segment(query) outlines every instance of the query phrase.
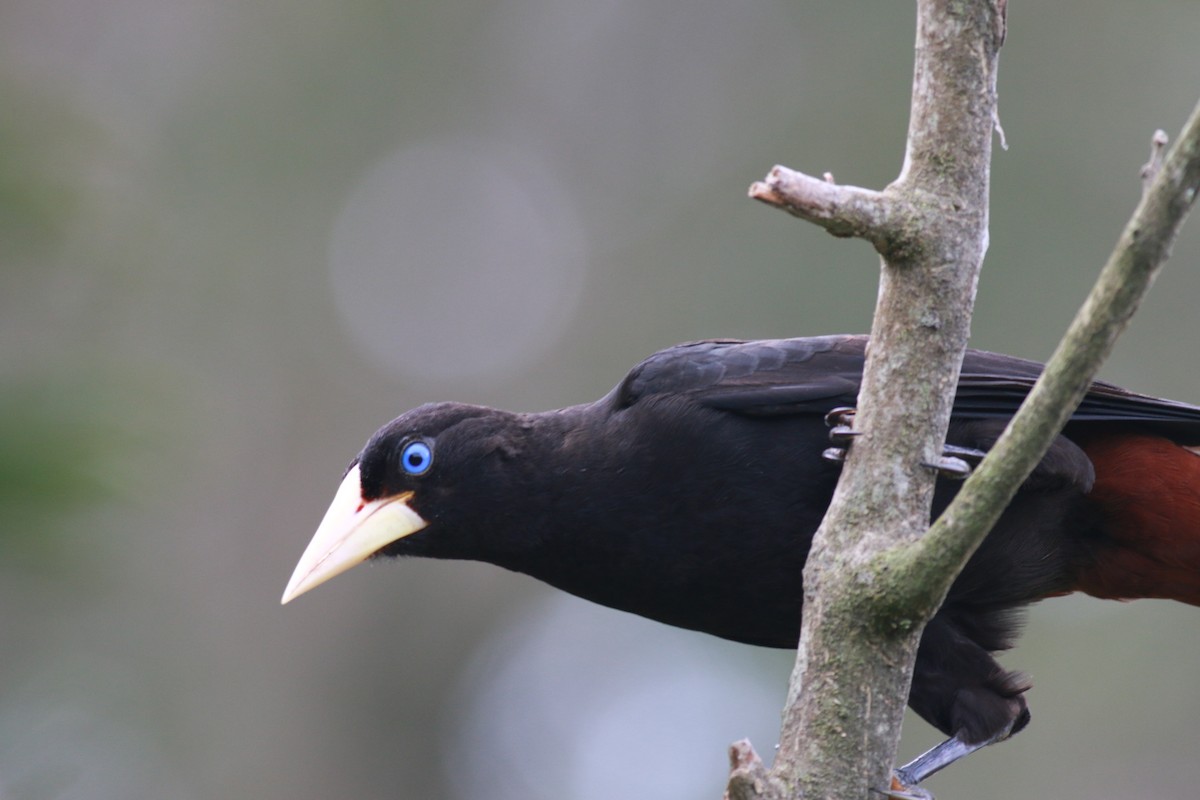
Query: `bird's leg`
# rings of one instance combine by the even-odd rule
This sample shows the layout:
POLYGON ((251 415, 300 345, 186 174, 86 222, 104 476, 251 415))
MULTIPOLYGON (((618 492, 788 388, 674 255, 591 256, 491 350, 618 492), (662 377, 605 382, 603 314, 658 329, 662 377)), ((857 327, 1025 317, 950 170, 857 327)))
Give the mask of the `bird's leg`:
POLYGON ((966 742, 957 736, 947 739, 895 770, 891 788, 882 794, 896 800, 932 800, 932 795, 918 786, 922 781, 960 759, 986 746, 1003 740, 1011 736, 1012 724, 991 738, 973 743, 966 742))
POLYGON ((1002 738, 1001 736, 995 739, 969 744, 957 737, 950 737, 896 770, 896 778, 906 786, 916 785, 937 772, 969 754, 1002 738))
MULTIPOLYGON (((848 449, 854 438, 863 432, 854 429, 853 425, 856 409, 852 407, 836 407, 825 415, 825 424, 830 428, 829 439, 834 446, 823 451, 822 458, 837 463, 844 462, 848 449)), ((942 477, 957 480, 962 480, 969 476, 973 468, 986 455, 985 451, 960 446, 947 443, 943 445, 942 453, 936 464, 924 463, 924 466, 937 470, 942 477)))

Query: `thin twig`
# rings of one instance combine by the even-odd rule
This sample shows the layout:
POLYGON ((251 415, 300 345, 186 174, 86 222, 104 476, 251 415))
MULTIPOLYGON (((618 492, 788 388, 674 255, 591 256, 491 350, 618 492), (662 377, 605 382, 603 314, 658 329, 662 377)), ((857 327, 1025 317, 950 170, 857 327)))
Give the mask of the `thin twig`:
POLYGON ((749 189, 750 197, 823 227, 834 236, 866 238, 874 241, 890 229, 889 206, 880 192, 853 186, 838 185, 834 182, 832 173, 827 172, 820 179, 777 164, 762 181, 755 182, 749 189))

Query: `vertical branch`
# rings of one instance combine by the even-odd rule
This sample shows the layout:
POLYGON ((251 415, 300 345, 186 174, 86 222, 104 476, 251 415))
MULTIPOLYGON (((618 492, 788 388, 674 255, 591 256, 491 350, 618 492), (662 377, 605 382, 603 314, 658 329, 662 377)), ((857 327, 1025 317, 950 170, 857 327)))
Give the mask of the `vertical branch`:
POLYGON ((880 554, 916 540, 928 525, 935 476, 925 465, 936 461, 946 432, 987 238, 989 173, 992 133, 996 118, 996 68, 1005 30, 1005 0, 919 0, 911 115, 905 160, 899 178, 882 192, 829 185, 815 192, 814 180, 777 167, 750 195, 822 225, 835 234, 860 236, 871 241, 882 256, 881 284, 855 424, 860 431, 805 567, 802 633, 775 764, 769 773, 742 751, 731 779, 729 797, 867 797, 869 788, 886 785, 894 758, 920 632, 941 601, 937 596, 912 608, 895 608, 887 588, 896 578, 877 569, 880 554))
POLYGON ((876 586, 865 585, 862 567, 893 546, 918 539, 928 525, 935 475, 923 465, 936 462, 946 433, 987 240, 988 200, 992 133, 996 111, 996 66, 1004 34, 1004 2, 923 0, 919 4, 912 105, 905 163, 899 178, 883 193, 899 221, 883 244, 881 284, 855 424, 861 430, 806 565, 803 633, 791 690, 775 772, 818 797, 864 797, 869 787, 886 785, 894 759, 920 634, 938 603, 896 610, 876 586))

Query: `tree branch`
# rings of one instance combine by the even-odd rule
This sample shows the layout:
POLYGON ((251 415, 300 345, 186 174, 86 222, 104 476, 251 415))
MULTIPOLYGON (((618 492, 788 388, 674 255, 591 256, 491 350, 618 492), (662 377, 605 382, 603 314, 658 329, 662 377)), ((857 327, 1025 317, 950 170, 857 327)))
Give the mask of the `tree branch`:
POLYGON ((1038 463, 1084 395, 1099 368, 1154 281, 1200 191, 1200 104, 1196 105, 1175 146, 1163 157, 1167 137, 1158 130, 1151 141, 1154 154, 1142 177, 1150 181, 1096 283, 1031 392, 994 447, 926 535, 909 549, 898 569, 911 570, 912 585, 944 593, 950 587, 945 574, 956 575, 993 526, 1022 483, 1038 463))
POLYGON ((890 205, 880 192, 852 186, 840 186, 834 183, 829 172, 822 180, 777 164, 763 181, 755 182, 750 188, 748 196, 820 226, 836 236, 886 241, 885 233, 891 230, 889 215, 890 205))
POLYGON ((804 604, 801 637, 777 754, 768 779, 736 770, 729 787, 729 797, 867 798, 870 787, 884 787, 889 781, 921 629, 937 605, 898 611, 887 595, 888 576, 871 568, 880 553, 917 540, 927 527, 935 474, 921 465, 937 461, 947 427, 987 237, 989 169, 996 104, 995 81, 998 52, 1004 37, 1004 0, 919 0, 912 103, 906 157, 899 178, 882 192, 839 186, 778 168, 751 194, 819 224, 836 235, 856 235, 871 241, 883 257, 881 284, 855 423, 861 434, 850 451, 828 513, 816 535, 804 571, 804 604))

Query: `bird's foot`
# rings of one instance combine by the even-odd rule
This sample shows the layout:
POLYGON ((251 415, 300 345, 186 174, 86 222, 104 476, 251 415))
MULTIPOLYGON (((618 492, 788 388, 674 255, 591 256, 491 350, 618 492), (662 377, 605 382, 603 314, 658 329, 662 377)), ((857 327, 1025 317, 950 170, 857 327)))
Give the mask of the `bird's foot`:
POLYGON ((986 451, 945 443, 943 448, 941 457, 934 463, 923 462, 923 466, 936 470, 940 476, 953 480, 964 480, 970 475, 974 468, 986 455, 986 451))
POLYGON ((825 424, 830 428, 829 439, 833 446, 823 451, 822 456, 825 460, 840 464, 845 461, 848 449, 854 438, 862 433, 853 429, 853 421, 856 411, 854 407, 836 407, 825 415, 825 424))
POLYGON ((836 407, 827 413, 824 419, 826 426, 830 428, 830 440, 834 443, 847 443, 860 432, 853 431, 853 421, 857 411, 854 407, 836 407))
MULTIPOLYGON (((829 429, 829 439, 832 446, 823 451, 822 458, 835 463, 844 463, 850 444, 863 432, 854 429, 853 425, 856 409, 852 407, 836 407, 826 414, 825 423, 829 429)), ((962 480, 969 476, 972 470, 986 455, 985 451, 948 444, 944 444, 941 456, 935 464, 923 463, 924 466, 937 470, 941 476, 949 479, 962 480)))

